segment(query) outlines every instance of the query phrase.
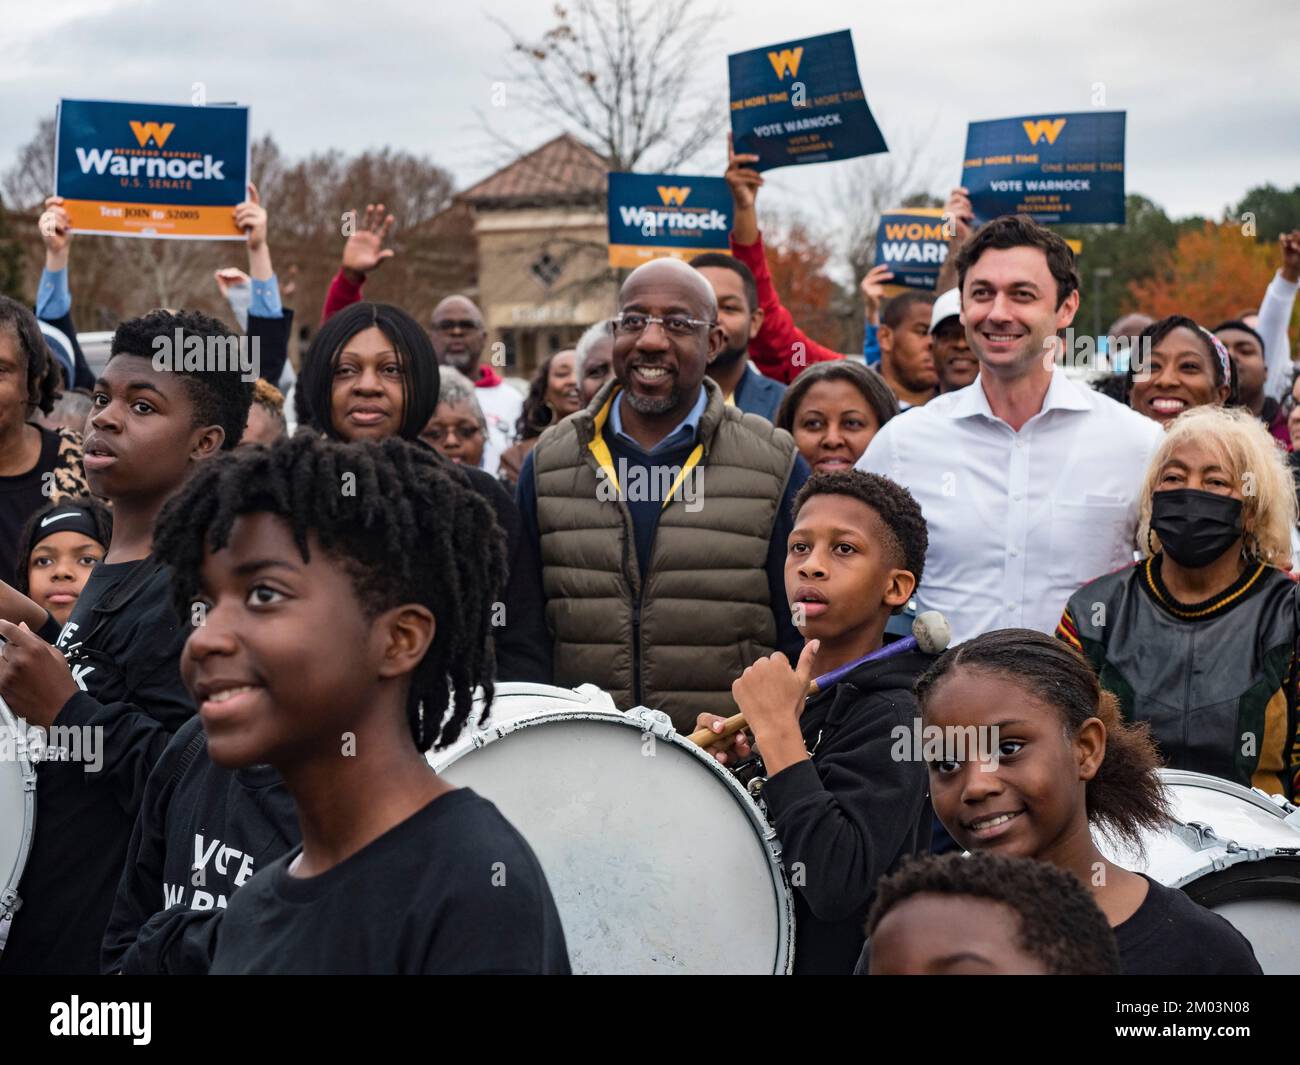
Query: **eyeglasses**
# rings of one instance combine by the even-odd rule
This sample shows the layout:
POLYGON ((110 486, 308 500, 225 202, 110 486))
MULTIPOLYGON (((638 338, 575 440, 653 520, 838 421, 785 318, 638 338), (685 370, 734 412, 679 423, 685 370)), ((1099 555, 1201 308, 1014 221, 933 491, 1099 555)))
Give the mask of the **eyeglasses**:
POLYGON ((461 425, 448 427, 439 425, 432 426, 426 429, 422 435, 435 443, 443 443, 449 434, 455 435, 461 441, 471 441, 481 433, 482 429, 477 423, 462 423, 461 425))
POLYGON ((612 319, 613 331, 623 335, 640 335, 650 324, 660 324, 666 333, 676 336, 688 336, 701 326, 712 327, 713 322, 681 315, 657 316, 630 312, 616 314, 612 319))
POLYGON ((449 333, 454 331, 471 332, 482 328, 481 322, 471 320, 438 320, 433 323, 433 329, 438 332, 449 333))

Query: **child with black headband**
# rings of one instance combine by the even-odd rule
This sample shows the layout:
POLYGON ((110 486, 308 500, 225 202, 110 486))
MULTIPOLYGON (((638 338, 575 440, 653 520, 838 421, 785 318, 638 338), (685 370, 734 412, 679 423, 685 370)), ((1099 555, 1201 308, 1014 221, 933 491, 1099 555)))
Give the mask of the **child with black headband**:
POLYGON ((66 623, 94 566, 103 559, 110 542, 112 526, 111 512, 101 502, 89 496, 78 496, 63 502, 51 502, 33 514, 20 536, 18 569, 14 576, 14 587, 47 611, 60 626, 66 623))

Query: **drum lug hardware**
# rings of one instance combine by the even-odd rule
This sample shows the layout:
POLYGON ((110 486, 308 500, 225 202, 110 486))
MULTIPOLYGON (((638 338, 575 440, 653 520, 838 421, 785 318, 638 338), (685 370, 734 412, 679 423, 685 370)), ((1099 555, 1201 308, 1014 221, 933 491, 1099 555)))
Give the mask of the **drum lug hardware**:
POLYGON ((1175 823, 1173 830, 1175 834, 1194 850, 1204 850, 1223 842, 1217 836, 1212 826, 1199 822, 1175 823))
POLYGON ((669 739, 676 731, 668 714, 662 711, 642 707, 630 712, 643 727, 643 731, 662 739, 669 739))
POLYGON ((0 893, 0 917, 15 913, 19 908, 21 904, 18 894, 15 889, 7 889, 0 893))
POLYGON ((757 802, 762 801, 762 794, 766 778, 760 776, 756 776, 749 781, 747 789, 751 798, 757 802))
POLYGON ((37 783, 35 775, 24 777, 23 784, 23 791, 35 791, 37 783))

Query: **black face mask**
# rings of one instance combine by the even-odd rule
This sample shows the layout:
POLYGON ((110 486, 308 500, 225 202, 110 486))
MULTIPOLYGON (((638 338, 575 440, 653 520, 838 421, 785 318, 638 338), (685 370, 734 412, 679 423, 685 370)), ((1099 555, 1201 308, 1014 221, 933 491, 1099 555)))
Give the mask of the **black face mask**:
POLYGON ((1150 527, 1159 538, 1164 551, 1179 565, 1189 568, 1200 568, 1220 557, 1242 534, 1242 501, 1227 496, 1200 490, 1185 488, 1160 491, 1153 493, 1150 527))

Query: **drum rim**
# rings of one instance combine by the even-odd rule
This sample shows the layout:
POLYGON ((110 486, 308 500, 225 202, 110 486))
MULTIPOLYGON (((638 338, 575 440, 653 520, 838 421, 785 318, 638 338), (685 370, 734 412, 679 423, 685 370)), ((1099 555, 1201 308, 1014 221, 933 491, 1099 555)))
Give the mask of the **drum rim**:
POLYGON ((1268 812, 1279 819, 1285 820, 1289 812, 1295 810, 1296 806, 1283 798, 1287 803, 1286 809, 1253 789, 1226 779, 1193 771, 1167 768, 1157 770, 1162 783, 1166 788, 1177 785, 1202 788, 1246 800, 1257 808, 1268 812))
POLYGON ((440 773, 471 751, 480 749, 513 733, 551 721, 595 720, 638 729, 687 751, 724 782, 733 798, 745 813, 763 846, 780 920, 774 967, 774 973, 792 973, 795 953, 795 921, 793 889, 781 859, 781 848, 773 826, 768 822, 747 790, 731 772, 674 728, 667 714, 641 705, 629 710, 548 708, 530 712, 476 729, 441 751, 428 751, 427 759, 434 771, 440 773))
MULTIPOLYGON (((11 870, 2 871, 5 878, 0 884, 0 920, 17 911, 20 901, 17 891, 33 844, 36 813, 35 802, 37 773, 24 745, 21 750, 16 747, 15 752, 23 787, 23 826, 20 838, 19 852, 11 870)), ((16 738, 23 731, 18 724, 20 719, 13 713, 4 700, 0 697, 0 728, 10 730, 16 738)))

